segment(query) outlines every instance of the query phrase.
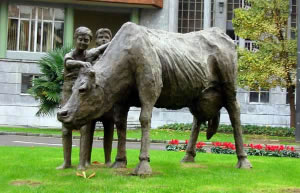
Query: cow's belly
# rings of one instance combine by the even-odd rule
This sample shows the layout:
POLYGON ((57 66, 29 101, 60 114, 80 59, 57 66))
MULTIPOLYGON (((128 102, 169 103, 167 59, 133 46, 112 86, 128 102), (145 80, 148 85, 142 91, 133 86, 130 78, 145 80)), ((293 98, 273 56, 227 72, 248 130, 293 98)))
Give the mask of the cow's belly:
POLYGON ((181 90, 181 89, 171 91, 171 90, 166 89, 162 89, 161 94, 157 101, 155 105, 155 107, 159 108, 176 109, 180 109, 185 107, 189 107, 193 105, 197 100, 200 96, 201 92, 201 89, 188 89, 186 88, 185 90, 181 90))

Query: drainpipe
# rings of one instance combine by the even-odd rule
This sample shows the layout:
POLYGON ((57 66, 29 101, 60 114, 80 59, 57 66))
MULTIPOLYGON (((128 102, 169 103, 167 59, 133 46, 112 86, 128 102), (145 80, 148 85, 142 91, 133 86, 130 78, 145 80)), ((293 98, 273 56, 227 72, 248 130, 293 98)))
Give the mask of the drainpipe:
POLYGON ((7 1, 3 1, 1 2, 0 3, 0 43, 0 58, 6 58, 7 43, 8 23, 8 5, 7 1))
POLYGON ((140 13, 139 15, 139 9, 138 8, 134 8, 131 13, 130 20, 130 21, 134 23, 139 24, 140 20, 139 22, 139 17, 140 13))
POLYGON ((66 7, 65 9, 64 26, 64 46, 68 46, 72 47, 73 46, 73 42, 74 26, 74 8, 70 7, 66 7))
POLYGON ((297 3, 297 15, 298 13, 297 20, 297 27, 298 35, 297 40, 298 44, 298 50, 297 57, 298 55, 297 64, 297 79, 296 84, 297 82, 296 89, 296 130, 295 137, 297 142, 300 142, 300 5, 298 1, 297 3))

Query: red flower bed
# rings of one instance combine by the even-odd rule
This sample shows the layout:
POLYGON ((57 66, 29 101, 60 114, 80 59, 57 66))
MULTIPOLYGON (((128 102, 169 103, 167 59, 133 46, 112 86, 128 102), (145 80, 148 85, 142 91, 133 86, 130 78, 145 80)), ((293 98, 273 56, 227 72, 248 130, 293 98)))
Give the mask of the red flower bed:
MULTIPOLYGON (((300 158, 300 154, 296 152, 294 146, 274 145, 250 144, 244 144, 245 149, 246 147, 246 152, 248 155, 263 156, 287 157, 291 157, 300 158)), ((236 152, 235 153, 236 148, 234 144, 230 142, 212 142, 211 152, 213 153, 222 154, 235 154, 236 152)), ((179 144, 179 140, 175 139, 172 139, 169 143, 166 148, 169 151, 185 151, 188 143, 188 139, 187 141, 186 139, 184 144, 179 144)), ((206 144, 203 142, 197 142, 196 145, 196 151, 199 152, 205 152, 207 151, 203 148, 206 144)))

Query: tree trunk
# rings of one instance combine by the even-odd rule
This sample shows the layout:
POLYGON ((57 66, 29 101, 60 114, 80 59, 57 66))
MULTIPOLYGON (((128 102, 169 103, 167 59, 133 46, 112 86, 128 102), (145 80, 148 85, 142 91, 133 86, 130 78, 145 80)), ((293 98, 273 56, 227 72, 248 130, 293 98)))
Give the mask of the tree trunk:
POLYGON ((290 106, 290 127, 291 127, 295 128, 296 126, 296 116, 295 101, 295 86, 293 85, 287 88, 288 93, 288 97, 290 106))

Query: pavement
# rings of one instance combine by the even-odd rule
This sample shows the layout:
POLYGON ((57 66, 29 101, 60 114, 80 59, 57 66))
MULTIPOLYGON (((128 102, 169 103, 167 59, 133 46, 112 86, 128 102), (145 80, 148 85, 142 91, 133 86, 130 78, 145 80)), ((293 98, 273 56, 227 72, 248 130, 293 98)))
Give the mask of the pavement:
MULTIPOLYGON (((13 135, 5 135, 1 134, 0 137, 0 146, 11 146, 40 147, 62 147, 62 141, 61 137, 41 136, 35 136, 13 135)), ((149 148, 156 150, 165 150, 166 143, 151 143, 149 148)), ((129 141, 126 143, 126 147, 132 149, 140 149, 140 143, 139 141, 133 142, 135 141, 129 141)), ((103 148, 103 140, 101 139, 95 138, 93 144, 93 148, 103 148)), ((73 147, 79 147, 80 140, 78 136, 74 136, 73 141, 72 140, 73 147)), ((113 148, 117 148, 117 141, 113 141, 113 148)))
MULTIPOLYGON (((0 146, 23 146, 32 147, 32 146, 36 147, 40 146, 49 147, 62 147, 62 139, 61 135, 47 134, 32 133, 18 132, 6 132, 0 131, 0 146)), ((157 150, 164 150, 169 141, 167 140, 151 140, 150 149, 157 150)), ((126 148, 133 149, 140 149, 141 144, 140 143, 140 139, 128 138, 126 144, 126 148)), ((103 148, 103 137, 94 137, 93 148, 103 148)), ((80 136, 73 136, 73 147, 79 147, 80 136)), ((212 145, 212 142, 205 142, 205 149, 209 150, 212 145)), ((300 146, 294 145, 290 145, 295 148, 296 152, 300 152, 300 146)), ((113 144, 113 148, 117 148, 117 139, 114 139, 113 144)), ((179 143, 183 144, 186 141, 180 140, 179 143)), ((270 145, 276 145, 275 143, 270 145)))

